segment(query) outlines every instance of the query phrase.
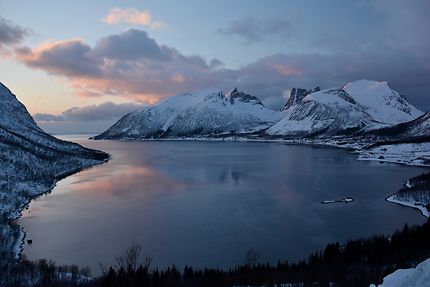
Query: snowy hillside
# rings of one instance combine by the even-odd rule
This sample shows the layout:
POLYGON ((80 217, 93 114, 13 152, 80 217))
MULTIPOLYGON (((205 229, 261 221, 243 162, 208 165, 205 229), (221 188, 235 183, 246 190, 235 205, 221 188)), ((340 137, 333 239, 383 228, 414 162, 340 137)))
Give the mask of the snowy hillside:
POLYGON ((95 139, 110 139, 129 138, 133 139, 179 137, 200 136, 243 135, 261 131, 271 126, 282 118, 283 113, 274 111, 265 107, 258 98, 238 91, 235 89, 226 95, 215 89, 208 89, 170 97, 157 104, 129 114, 125 116, 105 132, 95 137, 95 139))
POLYGON ((343 88, 335 88, 319 91, 319 88, 309 91, 301 89, 293 89, 289 100, 283 109, 285 116, 281 121, 267 130, 268 134, 274 136, 284 136, 297 137, 345 135, 352 135, 412 120, 423 114, 408 102, 395 91, 390 88, 386 82, 361 80, 346 84, 343 88))
POLYGON ((0 83, 0 203, 0 214, 7 218, 13 218, 17 216, 20 208, 31 198, 48 190, 53 183, 63 175, 101 162, 108 157, 105 153, 84 148, 76 144, 59 140, 43 132, 35 123, 25 108, 4 85, 0 83))
POLYGON ((421 139, 424 141, 429 141, 430 137, 430 112, 428 112, 411 121, 406 122, 396 125, 373 131, 368 133, 368 136, 372 136, 374 137, 373 141, 381 140, 390 141, 417 140, 421 139))
POLYGON ((69 174, 90 166, 104 162, 109 157, 105 153, 85 148, 77 144, 59 140, 43 132, 35 123, 24 106, 16 98, 9 89, 0 83, 0 239, 0 264, 5 260, 15 256, 19 250, 17 246, 22 238, 22 234, 16 226, 9 225, 8 221, 17 217, 30 199, 50 190, 56 181, 69 174))
POLYGON ((356 103, 354 99, 341 89, 329 89, 308 94, 301 100, 284 111, 285 117, 279 122, 267 130, 267 134, 277 136, 303 137, 316 136, 329 136, 341 134, 347 134, 361 131, 376 124, 370 115, 366 113, 365 109, 356 103))

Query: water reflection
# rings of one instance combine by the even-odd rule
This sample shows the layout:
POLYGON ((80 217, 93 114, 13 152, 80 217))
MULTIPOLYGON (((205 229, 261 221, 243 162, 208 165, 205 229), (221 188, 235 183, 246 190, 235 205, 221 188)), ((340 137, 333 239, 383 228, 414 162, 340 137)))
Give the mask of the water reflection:
POLYGON ((186 182, 180 181, 173 178, 157 172, 153 169, 146 166, 137 167, 135 166, 119 165, 114 168, 106 167, 107 171, 102 171, 98 169, 92 169, 87 172, 81 173, 76 176, 76 181, 70 184, 70 191, 85 197, 100 198, 112 197, 143 198, 147 199, 156 195, 180 192, 184 190, 187 186, 186 182))
POLYGON ((227 184, 232 184, 236 186, 238 185, 241 179, 241 178, 246 176, 247 175, 230 169, 225 168, 220 172, 219 181, 220 183, 227 184))
POLYGON ((339 150, 291 146, 277 144, 168 142, 120 142, 83 140, 80 144, 109 152, 114 158, 109 162, 69 177, 59 182, 53 193, 31 203, 30 210, 19 222, 33 241, 32 246, 25 246, 24 253, 31 259, 47 257, 63 264, 90 265, 95 273, 99 263, 111 264, 115 255, 119 254, 133 241, 139 242, 146 252, 155 257, 154 264, 162 268, 173 264, 182 265, 225 267, 240 263, 246 251, 252 248, 258 251, 265 261, 275 262, 280 259, 297 260, 322 247, 331 240, 344 241, 377 233, 389 233, 403 226, 406 221, 410 224, 421 223, 426 220, 413 210, 387 203, 383 200, 408 178, 421 173, 422 169, 393 165, 355 161, 355 156, 339 150), (320 205, 320 201, 351 195, 355 200, 352 204, 320 205))

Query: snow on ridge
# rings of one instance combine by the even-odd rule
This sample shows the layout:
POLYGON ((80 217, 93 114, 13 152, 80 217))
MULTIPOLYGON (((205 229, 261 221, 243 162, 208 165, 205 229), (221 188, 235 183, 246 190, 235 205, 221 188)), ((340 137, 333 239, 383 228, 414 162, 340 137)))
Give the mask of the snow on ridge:
POLYGON ((0 101, 9 101, 13 99, 17 99, 15 97, 9 89, 1 82, 0 83, 0 101))
POLYGON ((127 115, 102 134, 95 137, 96 139, 111 138, 123 138, 127 137, 138 138, 152 138, 179 137, 197 135, 206 135, 210 136, 217 135, 251 133, 266 129, 280 120, 284 114, 279 111, 274 111, 263 106, 258 98, 238 91, 234 89, 230 94, 224 95, 220 90, 211 88, 172 96, 156 104, 145 108, 137 112, 127 115))
POLYGON ((304 97, 303 102, 315 101, 316 102, 324 104, 336 104, 342 106, 349 106, 354 104, 349 98, 347 94, 343 93, 343 91, 339 89, 335 89, 331 88, 333 89, 328 89, 311 93, 304 97))
POLYGON ((366 80, 359 80, 347 84, 340 88, 333 88, 320 91, 317 89, 307 91, 303 89, 295 89, 296 91, 300 90, 302 96, 298 102, 295 97, 294 104, 289 100, 285 106, 284 112, 287 112, 283 120, 268 129, 267 133, 271 135, 280 136, 309 136, 315 134, 320 134, 323 136, 331 136, 334 134, 341 134, 346 131, 351 130, 358 132, 364 132, 385 127, 392 125, 410 121, 415 119, 423 113, 417 109, 406 101, 399 93, 391 89, 387 82, 383 82, 366 80))
POLYGON ((402 122, 410 121, 423 114, 422 112, 409 103, 397 92, 391 89, 387 81, 358 80, 353 82, 347 83, 342 89, 349 94, 355 101, 365 108, 368 113, 377 121, 389 124, 398 124, 402 122))

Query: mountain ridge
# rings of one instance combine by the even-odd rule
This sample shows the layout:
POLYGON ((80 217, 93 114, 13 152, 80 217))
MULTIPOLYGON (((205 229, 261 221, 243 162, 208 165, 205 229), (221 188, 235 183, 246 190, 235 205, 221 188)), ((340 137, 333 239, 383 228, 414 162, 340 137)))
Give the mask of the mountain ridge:
POLYGON ((95 139, 117 139, 121 137, 135 139, 195 136, 193 135, 216 137, 224 135, 238 135, 251 134, 268 128, 282 117, 281 113, 266 108, 259 99, 251 95, 234 90, 226 95, 216 89, 207 89, 181 94, 167 98, 157 104, 128 114, 122 118, 109 129, 103 133, 95 137, 95 139))
POLYGON ((307 138, 329 138, 335 136, 358 136, 371 131, 410 121, 423 114, 397 92, 391 89, 387 82, 383 82, 367 80, 358 80, 339 87, 322 90, 318 87, 309 90, 298 88, 293 88, 287 101, 281 111, 274 111, 265 107, 260 99, 247 93, 241 92, 235 88, 225 95, 218 89, 208 89, 172 96, 154 105, 126 115, 106 131, 95 137, 95 139, 144 139, 197 137, 204 138, 235 137, 284 138, 288 139, 307 138))

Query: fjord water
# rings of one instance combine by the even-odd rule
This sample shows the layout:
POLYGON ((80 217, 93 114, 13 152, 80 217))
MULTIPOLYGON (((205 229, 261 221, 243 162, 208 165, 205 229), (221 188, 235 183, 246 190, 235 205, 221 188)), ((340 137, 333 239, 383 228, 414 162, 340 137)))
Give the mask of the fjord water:
POLYGON ((139 243, 145 252, 154 257, 153 265, 163 268, 171 265, 201 267, 207 266, 225 268, 241 263, 246 252, 252 248, 260 254, 261 261, 275 263, 280 260, 296 261, 334 241, 345 242, 349 239, 380 234, 388 234, 405 225, 423 224, 426 219, 415 210, 386 202, 385 198, 398 190, 405 180, 424 171, 420 168, 375 162, 357 161, 356 156, 343 150, 271 143, 153 141, 149 142, 97 141, 86 140, 83 136, 68 136, 63 139, 76 141, 87 147, 103 150, 111 154, 112 158, 109 162, 68 177, 58 182, 52 193, 34 200, 18 222, 27 231, 27 238, 33 240, 33 244, 24 246, 24 254, 30 259, 48 258, 62 264, 74 264, 91 267, 93 274, 100 273, 99 262, 106 265, 115 264, 114 256, 120 254, 133 242, 139 243), (338 199, 351 195, 356 200, 348 204, 320 204, 324 200, 338 199))

